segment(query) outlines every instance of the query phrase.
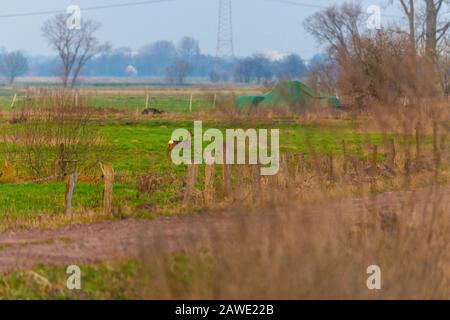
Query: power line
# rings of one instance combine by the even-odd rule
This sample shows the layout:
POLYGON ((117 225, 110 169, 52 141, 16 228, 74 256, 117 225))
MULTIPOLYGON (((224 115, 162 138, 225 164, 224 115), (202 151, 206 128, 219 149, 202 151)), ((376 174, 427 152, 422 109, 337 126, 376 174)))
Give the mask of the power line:
MULTIPOLYGON (((145 5, 152 4, 177 1, 175 0, 149 0, 145 1, 140 1, 130 2, 119 4, 113 4, 98 6, 86 7, 80 9, 83 11, 91 11, 108 9, 126 7, 145 5)), ((29 12, 10 14, 4 14, 0 15, 0 18, 9 18, 20 17, 35 16, 57 14, 66 13, 66 10, 48 10, 46 11, 41 11, 29 12)), ((310 3, 300 2, 289 0, 265 0, 267 1, 285 4, 319 9, 326 9, 326 6, 318 5, 310 3)), ((401 16, 391 15, 385 14, 381 14, 381 16, 390 18, 405 19, 405 17, 401 16)))
POLYGON ((123 7, 135 6, 151 4, 157 3, 168 2, 172 2, 177 0, 150 0, 148 1, 131 2, 127 3, 119 4, 115 4, 99 6, 89 7, 85 8, 81 8, 83 11, 98 10, 123 7))
MULTIPOLYGON (((319 9, 325 9, 329 8, 327 6, 317 5, 309 3, 300 2, 289 0, 265 0, 268 1, 278 3, 297 6, 314 8, 319 9)), ((382 17, 398 19, 407 19, 405 18, 407 17, 394 15, 384 14, 379 15, 382 17)), ((364 15, 368 15, 367 13, 363 13, 364 15)))
MULTIPOLYGON (((82 11, 90 11, 117 8, 135 6, 154 4, 159 3, 177 1, 175 0, 146 0, 148 1, 127 2, 129 3, 114 4, 99 6, 81 8, 82 11)), ((46 15, 66 13, 66 10, 49 10, 47 11, 41 11, 21 13, 10 14, 6 14, 0 15, 0 18, 9 18, 20 17, 35 16, 46 15)))

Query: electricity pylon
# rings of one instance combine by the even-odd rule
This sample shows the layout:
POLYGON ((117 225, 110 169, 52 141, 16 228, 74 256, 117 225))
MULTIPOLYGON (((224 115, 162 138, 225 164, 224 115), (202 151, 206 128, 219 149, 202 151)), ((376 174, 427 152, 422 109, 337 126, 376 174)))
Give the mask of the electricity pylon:
POLYGON ((216 58, 233 58, 234 56, 233 34, 232 17, 232 7, 231 0, 219 0, 219 7, 218 28, 217 43, 216 58))
POLYGON ((216 57, 213 71, 216 77, 220 78, 224 78, 224 72, 220 69, 219 62, 221 59, 228 60, 232 60, 234 57, 233 32, 232 19, 232 7, 231 0, 219 0, 219 6, 218 29, 217 40, 216 57))

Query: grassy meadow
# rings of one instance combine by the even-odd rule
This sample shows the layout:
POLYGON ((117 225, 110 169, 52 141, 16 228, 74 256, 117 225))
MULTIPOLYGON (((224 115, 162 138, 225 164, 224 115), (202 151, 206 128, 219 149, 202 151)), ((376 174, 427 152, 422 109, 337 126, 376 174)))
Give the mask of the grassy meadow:
MULTIPOLYGON (((146 98, 144 89, 134 96, 134 91, 109 89, 101 94, 80 98, 80 104, 95 111, 74 129, 89 134, 85 148, 74 154, 79 175, 73 199, 74 213, 71 217, 64 214, 66 184, 63 177, 48 176, 58 168, 58 149, 55 132, 70 136, 58 126, 52 127, 46 116, 49 100, 30 99, 21 91, 15 107, 11 107, 13 91, 2 91, 0 95, 0 139, 0 227, 1 231, 46 228, 134 218, 150 219, 161 216, 183 216, 226 209, 239 212, 256 209, 280 210, 292 202, 322 204, 331 199, 363 198, 390 191, 403 191, 435 185, 447 185, 450 178, 448 151, 449 139, 445 117, 441 118, 437 128, 430 119, 399 114, 391 123, 363 114, 335 110, 277 116, 271 113, 254 116, 230 109, 234 95, 222 93, 228 100, 221 97, 214 108, 210 92, 197 91, 193 99, 191 113, 189 93, 176 91, 153 94, 149 89, 149 106, 167 111, 164 115, 142 116, 146 98), (207 204, 200 195, 187 207, 183 202, 188 169, 185 165, 175 166, 165 152, 172 133, 177 128, 192 128, 196 119, 203 119, 203 129, 254 128, 280 128, 280 148, 285 160, 278 176, 261 178, 261 185, 257 185, 247 166, 233 166, 231 178, 234 192, 231 196, 223 196, 221 166, 215 166, 215 202, 207 204), (112 215, 103 214, 103 180, 99 163, 112 165, 115 172, 112 215), (409 126, 419 118, 423 127, 420 132, 409 126), (43 171, 34 170, 29 163, 41 165, 43 171), (394 156, 389 144, 395 142, 394 156), (41 143, 39 137, 52 136, 41 143), (36 107, 42 113, 32 113, 36 107)), ((267 290, 267 297, 291 298, 292 284, 307 285, 294 296, 301 298, 316 296, 339 295, 338 291, 330 291, 321 275, 328 272, 335 281, 338 277, 337 271, 355 268, 351 261, 363 264, 373 256, 386 262, 391 258, 397 266, 414 264, 413 250, 417 247, 424 260, 427 251, 417 239, 408 237, 409 232, 427 232, 419 226, 435 227, 435 221, 417 221, 407 224, 410 207, 404 206, 397 214, 402 218, 394 223, 399 237, 373 221, 385 213, 368 208, 351 223, 338 222, 335 228, 328 216, 320 214, 310 222, 311 213, 301 211, 297 214, 306 219, 296 226, 305 232, 300 238, 296 228, 288 228, 290 237, 275 242, 278 233, 263 233, 257 236, 249 229, 239 251, 247 254, 248 259, 241 259, 220 244, 218 250, 189 253, 183 252, 125 260, 83 265, 83 291, 71 292, 65 288, 65 268, 58 266, 40 266, 27 270, 6 274, 0 279, 0 298, 41 299, 201 298, 252 298, 251 292, 266 292, 256 277, 236 278, 233 283, 248 281, 249 291, 238 291, 227 279, 227 270, 245 270, 241 275, 269 273, 281 286, 267 290), (298 255, 287 249, 288 262, 285 266, 274 251, 267 258, 277 260, 274 267, 265 257, 264 241, 290 246, 301 241, 304 251, 298 255), (313 278, 303 279, 280 276, 298 266, 306 273, 313 273, 313 278), (359 242, 366 251, 363 255, 350 250, 359 242), (215 277, 224 291, 216 292, 211 281, 215 277), (317 237, 310 241, 311 228, 318 230, 317 237), (308 267, 300 263, 309 259, 314 262, 308 267), (336 262, 338 269, 333 271, 327 267, 336 262), (323 255, 328 249, 333 253, 328 259, 323 255), (256 268, 251 259, 258 262, 262 269, 256 268), (151 288, 161 288, 156 295, 151 288), (404 249, 409 253, 401 256, 404 249)), ((372 297, 354 287, 353 279, 349 275, 347 284, 340 283, 345 290, 345 297, 372 297)), ((70 124, 83 116, 82 109, 73 108, 73 115, 58 115, 54 118, 70 124)), ((196 188, 203 192, 205 166, 200 164, 196 188)), ((444 228, 438 239, 428 241, 439 248, 446 238, 444 228)), ((406 291, 394 286, 387 297, 396 297, 406 291)), ((432 296, 425 285, 417 291, 419 296, 432 296)), ((439 287, 434 297, 445 297, 447 292, 439 287)), ((445 220, 445 208, 438 207, 437 212, 444 212, 437 221, 445 220)), ((408 270, 415 276, 426 269, 408 270)), ((410 205, 422 206, 412 199, 410 205)), ((289 221, 283 221, 281 225, 290 225, 289 221)), ((439 228, 448 226, 442 221, 439 228)))
MULTIPOLYGON (((192 128, 192 122, 182 121, 149 120, 133 122, 110 121, 100 124, 90 124, 96 127, 98 133, 108 146, 100 156, 102 161, 112 163, 120 181, 115 185, 114 197, 116 202, 122 204, 137 205, 143 202, 158 205, 164 205, 167 199, 177 195, 177 190, 173 190, 169 184, 150 197, 136 198, 136 187, 135 180, 137 175, 149 173, 161 173, 174 174, 181 180, 186 173, 186 166, 174 166, 166 154, 167 143, 170 139, 172 131, 178 128, 192 128)), ((38 213, 47 213, 55 214, 63 212, 64 182, 21 183, 21 179, 28 179, 20 166, 15 168, 15 181, 10 181, 4 176, 7 181, 2 184, 2 192, 0 196, 0 205, 1 217, 30 217, 38 213)), ((342 154, 341 140, 346 139, 351 147, 356 150, 369 140, 375 143, 381 141, 381 135, 374 133, 367 134, 361 133, 352 133, 350 124, 315 124, 299 125, 294 123, 272 124, 268 126, 280 129, 281 151, 294 153, 301 150, 307 152, 307 140, 316 148, 335 154, 342 154)), ((75 208, 88 208, 95 209, 100 207, 102 196, 98 189, 102 187, 81 179, 74 197, 75 208)), ((205 130, 209 127, 224 129, 234 126, 223 123, 207 123, 203 124, 205 130)), ((99 168, 94 167, 91 173, 92 179, 99 178, 100 173, 99 168)), ((262 123, 257 126, 267 128, 267 124, 262 123)), ((3 123, 4 130, 11 125, 3 123)), ((5 157, 0 157, 3 164, 5 157)), ((90 176, 83 179, 89 180, 90 176)))
MULTIPOLYGON (((114 185, 114 202, 123 206, 130 206, 139 209, 140 205, 160 208, 162 213, 170 213, 170 207, 175 205, 171 199, 183 191, 181 184, 165 183, 153 194, 136 198, 136 177, 143 174, 156 173, 174 175, 176 179, 181 181, 186 174, 186 166, 174 166, 166 153, 167 143, 176 128, 193 128, 193 123, 188 121, 149 119, 148 120, 128 121, 109 120, 101 123, 89 124, 94 127, 106 146, 100 146, 93 159, 112 164, 116 173, 118 182, 114 185)), ((313 123, 305 124, 292 122, 280 123, 256 123, 256 127, 273 128, 280 128, 280 150, 290 155, 302 151, 307 155, 310 147, 317 151, 338 156, 342 155, 342 140, 346 140, 349 150, 356 153, 361 151, 361 157, 368 157, 363 151, 367 143, 380 144, 383 138, 381 133, 354 132, 352 121, 330 121, 323 123, 313 123)), ((64 182, 53 181, 36 183, 29 183, 33 178, 28 176, 23 167, 16 165, 13 172, 5 172, 3 176, 2 191, 0 195, 0 219, 25 219, 48 213, 52 215, 62 214, 64 210, 64 196, 65 186, 64 182)), ((100 210, 102 205, 100 170, 94 161, 85 177, 81 176, 74 197, 74 205, 76 209, 87 209, 100 210)), ((204 131, 211 127, 222 129, 228 128, 255 127, 255 124, 237 124, 216 121, 203 123, 204 131)), ((2 129, 7 132, 11 126, 27 125, 2 123, 2 129)), ((4 163, 5 155, 0 156, 0 163, 4 163)))
MULTIPOLYGON (((414 134, 404 135, 399 132, 382 132, 370 127, 371 120, 344 115, 339 117, 307 119, 299 117, 275 118, 271 117, 251 118, 245 116, 240 118, 229 118, 212 109, 211 103, 205 95, 194 98, 192 114, 187 107, 190 102, 179 98, 180 92, 174 90, 172 98, 167 97, 159 101, 170 114, 159 116, 144 116, 139 114, 145 104, 145 96, 133 97, 125 90, 121 96, 108 96, 109 91, 82 101, 97 109, 118 109, 124 114, 106 113, 86 123, 87 130, 92 130, 100 142, 78 157, 87 163, 82 167, 74 198, 75 211, 82 212, 88 210, 101 211, 102 201, 102 191, 101 174, 98 162, 112 164, 116 175, 116 181, 114 187, 114 202, 120 210, 125 209, 127 216, 148 216, 152 217, 156 214, 173 214, 178 212, 183 190, 183 181, 187 173, 187 166, 174 166, 166 153, 167 145, 173 131, 178 128, 193 128, 193 120, 206 118, 203 122, 203 132, 209 128, 217 128, 223 131, 227 128, 280 128, 280 151, 293 158, 300 152, 312 161, 316 154, 343 158, 343 140, 346 145, 346 152, 353 155, 362 161, 369 161, 372 157, 372 148, 375 144, 381 148, 377 158, 381 163, 386 156, 382 149, 387 140, 394 138, 399 148, 414 147, 414 134), (141 175, 157 175, 163 177, 156 191, 137 195, 136 180, 141 175), (141 208, 153 208, 148 210, 141 208)), ((2 191, 0 195, 0 227, 3 220, 14 221, 15 226, 27 225, 27 220, 49 215, 55 217, 63 213, 65 185, 63 181, 52 179, 46 181, 44 176, 38 176, 29 170, 21 145, 16 145, 4 139, 0 145, 4 151, 0 155, 0 163, 4 164, 0 178, 2 191)), ((11 122, 8 118, 23 107, 24 96, 20 96, 14 111, 8 106, 13 92, 5 91, 0 96, 0 107, 4 114, 0 127, 3 137, 7 137, 28 127, 28 122, 11 122)), ((424 150, 432 151, 433 146, 431 134, 425 134, 421 140, 424 150)), ((54 165, 55 159, 51 158, 48 165, 54 165)), ((218 168, 216 177, 221 177, 218 168)))

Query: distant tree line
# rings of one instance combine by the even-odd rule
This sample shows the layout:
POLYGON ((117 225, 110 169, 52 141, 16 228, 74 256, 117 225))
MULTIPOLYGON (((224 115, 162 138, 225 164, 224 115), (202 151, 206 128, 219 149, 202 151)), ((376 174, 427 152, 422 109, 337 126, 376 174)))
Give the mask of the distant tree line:
POLYGON ((184 37, 177 43, 166 40, 161 40, 147 45, 135 51, 125 47, 112 49, 109 43, 103 43, 95 36, 100 27, 99 23, 90 19, 84 20, 80 29, 72 29, 67 27, 67 15, 59 14, 45 21, 41 29, 43 38, 54 51, 55 56, 27 56, 20 51, 8 52, 5 48, 0 53, 0 72, 9 84, 13 83, 16 77, 25 75, 36 76, 60 76, 63 87, 73 87, 76 83, 79 76, 100 76, 109 77, 152 76, 163 77, 171 84, 182 84, 187 77, 209 77, 211 81, 233 81, 241 83, 257 83, 288 79, 300 79, 309 72, 300 55, 292 54, 276 59, 272 59, 263 54, 256 54, 246 57, 231 59, 218 59, 214 56, 202 53, 197 39, 190 37, 184 37))
POLYGON ((299 55, 291 54, 278 60, 272 60, 261 54, 256 54, 252 56, 237 60, 234 69, 234 79, 236 82, 247 83, 255 82, 259 84, 263 81, 270 81, 276 79, 281 80, 300 79, 308 73, 308 70, 305 64, 299 55))
MULTIPOLYGON (((114 77, 137 76, 152 76, 165 77, 167 81, 173 84, 183 83, 186 77, 207 77, 214 81, 231 80, 242 83, 259 83, 276 79, 300 79, 308 73, 308 69, 300 56, 295 54, 288 55, 278 60, 272 60, 262 54, 257 54, 247 57, 237 58, 233 61, 218 59, 211 55, 201 53, 198 41, 190 37, 185 37, 176 45, 170 41, 164 40, 158 41, 143 47, 136 51, 124 47, 112 50, 93 57, 86 65, 81 74, 89 76, 109 76, 114 77), (220 75, 213 73, 220 69, 220 75)), ((31 57, 31 73, 37 76, 48 76, 55 75, 57 58, 31 57)))

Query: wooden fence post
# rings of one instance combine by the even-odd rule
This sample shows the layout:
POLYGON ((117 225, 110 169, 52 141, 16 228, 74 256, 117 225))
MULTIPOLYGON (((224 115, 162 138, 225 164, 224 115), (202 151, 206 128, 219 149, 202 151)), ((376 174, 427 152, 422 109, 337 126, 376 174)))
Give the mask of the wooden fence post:
POLYGON ((113 166, 111 165, 104 165, 100 164, 103 175, 104 181, 104 192, 103 199, 104 213, 107 214, 111 214, 112 210, 112 196, 113 192, 114 174, 113 166))
POLYGON ((334 181, 334 171, 333 156, 331 153, 328 157, 328 165, 329 173, 328 171, 329 180, 334 181))
POLYGON ((216 105, 217 95, 217 93, 214 93, 213 105, 213 109, 215 109, 216 105))
POLYGON ((189 112, 192 112, 193 96, 192 92, 190 96, 189 108, 189 112))
POLYGON ((279 157, 280 162, 279 165, 280 165, 278 174, 277 175, 278 185, 281 187, 285 188, 289 187, 289 177, 290 177, 287 159, 286 154, 282 153, 280 153, 280 159, 279 157))
POLYGON ((378 146, 376 145, 373 146, 372 161, 372 166, 375 170, 377 167, 378 150, 378 146))
POLYGON ((73 195, 77 181, 77 176, 78 178, 77 172, 72 172, 74 173, 69 174, 66 180, 65 204, 65 214, 67 215, 71 215, 72 213, 72 203, 73 195))
POLYGON ((11 108, 14 108, 17 97, 17 93, 15 93, 11 104, 11 108))
POLYGON ((215 192, 214 188, 215 172, 215 167, 214 163, 209 165, 207 164, 205 165, 205 169, 204 190, 204 200, 206 205, 210 205, 214 200, 215 192))
POLYGON ((192 164, 188 164, 188 173, 184 194, 183 205, 185 206, 189 204, 195 193, 196 189, 195 184, 196 184, 197 176, 197 165, 193 163, 192 164))
POLYGON ((437 153, 437 148, 438 144, 437 139, 437 125, 436 121, 433 121, 433 152, 435 156, 437 153))
POLYGON ((230 195, 232 191, 231 184, 231 169, 229 165, 225 163, 222 166, 222 175, 224 190, 226 196, 230 195))
POLYGON ((149 104, 149 96, 148 92, 146 92, 145 107, 145 109, 147 109, 149 104))
MULTIPOLYGON (((439 149, 438 146, 438 133, 437 122, 433 120, 433 150, 434 170, 434 176, 435 182, 437 179, 439 174, 439 170, 441 154, 439 149)), ((446 140, 441 140, 444 141, 446 140)), ((442 146, 444 145, 443 143, 442 146)))
POLYGON ((388 146, 387 158, 388 166, 392 169, 394 169, 395 168, 396 152, 394 139, 389 139, 388 142, 389 145, 388 146))
POLYGON ((301 152, 297 155, 298 159, 297 170, 297 175, 296 177, 297 181, 301 181, 304 175, 305 171, 305 159, 304 154, 305 153, 301 152))
POLYGON ((343 159, 343 172, 345 176, 347 173, 347 149, 345 140, 342 140, 343 159))
POLYGON ((418 167, 420 166, 421 158, 421 143, 420 130, 419 125, 418 125, 415 130, 416 154, 416 166, 418 167))
POLYGON ((231 171, 230 167, 227 163, 226 158, 227 151, 226 147, 226 143, 224 143, 223 150, 223 155, 222 174, 223 185, 224 187, 224 192, 226 196, 230 195, 232 191, 231 188, 231 171))
POLYGON ((404 173, 404 181, 403 183, 404 187, 409 187, 411 182, 411 174, 412 168, 411 151, 410 138, 408 134, 404 133, 403 137, 403 141, 405 141, 404 154, 404 161, 403 165, 404 173))
POLYGON ((259 203, 262 198, 263 198, 261 194, 262 190, 261 181, 261 169, 260 164, 255 164, 257 165, 252 165, 252 188, 253 200, 255 203, 259 203))
POLYGON ((65 173, 66 175, 67 162, 65 158, 65 147, 64 143, 61 143, 59 147, 59 151, 60 171, 60 181, 63 180, 65 173))
POLYGON ((439 165, 440 156, 438 148, 438 137, 437 122, 435 121, 433 121, 433 156, 435 164, 436 170, 439 165))

